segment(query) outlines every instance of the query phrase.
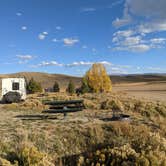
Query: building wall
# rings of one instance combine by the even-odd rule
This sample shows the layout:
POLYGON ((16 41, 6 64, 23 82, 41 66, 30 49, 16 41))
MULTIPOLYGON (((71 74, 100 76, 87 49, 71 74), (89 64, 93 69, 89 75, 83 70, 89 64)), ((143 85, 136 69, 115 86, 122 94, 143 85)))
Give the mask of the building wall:
POLYGON ((6 78, 2 79, 2 96, 11 91, 18 92, 21 94, 23 100, 27 99, 26 98, 26 86, 25 79, 23 78, 6 78), (19 90, 12 90, 12 86, 13 82, 19 83, 19 90))

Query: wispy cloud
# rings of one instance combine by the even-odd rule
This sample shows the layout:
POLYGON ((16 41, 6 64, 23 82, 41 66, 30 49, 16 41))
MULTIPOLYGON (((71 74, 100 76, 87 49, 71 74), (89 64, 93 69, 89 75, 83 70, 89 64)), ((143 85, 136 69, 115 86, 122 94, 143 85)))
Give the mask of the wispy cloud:
POLYGON ((21 12, 17 12, 16 15, 18 16, 22 16, 22 13, 21 12))
POLYGON ((48 35, 48 32, 45 31, 41 33, 44 35, 48 35))
POLYGON ((19 59, 18 63, 21 64, 27 63, 29 61, 35 57, 31 55, 17 55, 15 56, 19 59))
POLYGON ((123 15, 122 18, 117 18, 112 22, 113 26, 118 27, 116 28, 120 27, 130 24, 132 22, 132 18, 129 13, 129 8, 127 4, 126 3, 123 11, 123 15))
POLYGON ((62 41, 55 38, 54 39, 53 37, 52 42, 56 42, 54 43, 58 42, 62 41))
POLYGON ((31 55, 16 55, 17 58, 24 60, 29 60, 33 58, 33 56, 31 55))
POLYGON ((83 66, 89 66, 93 64, 93 62, 91 62, 79 61, 80 62, 75 62, 68 64, 67 64, 64 66, 70 67, 83 66))
POLYGON ((140 34, 138 31, 128 30, 124 30, 122 31, 117 31, 117 32, 113 34, 112 42, 114 45, 114 50, 123 51, 141 52, 144 52, 154 48, 162 48, 165 44, 166 42, 166 38, 156 38, 146 39, 144 35, 140 34))
POLYGON ((51 62, 45 61, 44 61, 40 63, 35 65, 31 65, 31 67, 35 68, 42 67, 55 66, 62 66, 64 65, 55 61, 49 61, 51 62))
POLYGON ((123 3, 125 1, 123 0, 116 0, 116 2, 113 2, 111 5, 110 4, 108 8, 112 8, 123 3))
POLYGON ((63 41, 64 45, 67 46, 72 46, 78 43, 80 41, 78 39, 74 38, 64 38, 63 41))
POLYGON ((21 28, 23 31, 27 30, 27 26, 22 26, 21 28))
POLYGON ((90 7, 86 7, 88 8, 83 8, 82 7, 81 12, 92 12, 96 11, 96 8, 90 7))
POLYGON ((61 30, 63 28, 60 26, 56 26, 56 30, 61 30))
POLYGON ((145 68, 151 72, 156 73, 166 73, 166 68, 158 67, 151 67, 153 66, 145 68))
POLYGON ((82 75, 83 74, 95 63, 99 63, 104 65, 105 66, 108 73, 109 74, 116 74, 114 75, 121 74, 128 74, 134 71, 137 73, 141 73, 144 70, 151 72, 157 73, 162 72, 166 72, 166 69, 161 67, 153 67, 149 66, 145 67, 138 66, 126 65, 114 64, 109 61, 77 61, 65 64, 66 63, 60 63, 56 61, 52 60, 53 61, 44 61, 40 63, 35 65, 33 65, 29 66, 33 68, 48 67, 62 67, 67 69, 69 68, 73 68, 77 70, 82 71, 82 75))

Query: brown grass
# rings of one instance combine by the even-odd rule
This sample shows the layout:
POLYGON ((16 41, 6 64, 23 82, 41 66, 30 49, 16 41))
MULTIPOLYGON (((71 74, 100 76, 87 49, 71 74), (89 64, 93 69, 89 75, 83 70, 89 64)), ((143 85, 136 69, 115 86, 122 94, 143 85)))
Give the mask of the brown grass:
POLYGON ((65 165, 66 161, 77 161, 77 158, 73 160, 74 155, 78 156, 83 155, 88 152, 92 152, 98 149, 107 147, 108 144, 110 148, 118 148, 120 149, 128 144, 138 155, 143 154, 143 152, 156 150, 158 154, 166 152, 166 134, 165 129, 166 125, 165 121, 166 113, 166 103, 137 100, 131 97, 118 93, 88 94, 80 95, 79 97, 75 95, 69 95, 65 93, 53 93, 51 94, 43 94, 29 95, 26 102, 16 104, 0 105, 0 135, 1 139, 0 142, 0 157, 7 160, 20 162, 24 159, 25 163, 29 157, 28 161, 32 163, 36 162, 40 162, 41 156, 43 161, 53 164, 58 165, 57 162, 65 165), (41 110, 45 109, 45 107, 42 103, 43 100, 68 100, 71 99, 84 99, 85 101, 86 109, 82 112, 72 113, 68 114, 67 118, 63 120, 63 115, 50 115, 50 117, 54 117, 54 119, 42 118, 41 110), (123 112, 132 116, 132 122, 117 122, 109 121, 109 119, 112 115, 112 108, 110 104, 113 100, 119 108, 123 107, 123 112), (35 155, 33 156, 29 156, 29 151, 33 151, 35 155), (26 115, 39 115, 35 118, 29 117, 26 115), (102 103, 106 103, 105 107, 101 109, 102 103), (21 119, 19 115, 23 116, 21 119))

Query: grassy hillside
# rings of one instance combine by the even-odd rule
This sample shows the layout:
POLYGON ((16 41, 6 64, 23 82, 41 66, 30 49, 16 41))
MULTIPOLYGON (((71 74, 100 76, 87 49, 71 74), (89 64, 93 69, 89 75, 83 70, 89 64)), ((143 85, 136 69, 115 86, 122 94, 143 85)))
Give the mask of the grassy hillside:
MULTIPOLYGON (((28 80, 32 78, 32 77, 37 81, 41 83, 43 88, 45 88, 52 87, 55 81, 59 82, 61 88, 65 88, 70 80, 71 80, 76 84, 74 85, 79 86, 81 82, 81 77, 77 77, 65 75, 59 74, 52 74, 36 72, 19 72, 21 73, 8 74, 4 75, 0 75, 0 79, 2 78, 11 77, 24 77, 28 80)), ((147 75, 141 74, 143 75, 115 75, 111 76, 111 79, 113 84, 130 83, 143 82, 166 81, 166 75, 156 74, 145 74, 147 75)), ((1 85, 1 81, 0 80, 0 85, 1 85)))
MULTIPOLYGON (((58 74, 38 73, 40 72, 20 72, 22 73, 8 74, 4 75, 0 75, 0 79, 3 78, 10 77, 8 78, 15 77, 24 77, 28 80, 30 80, 32 78, 37 81, 41 83, 43 88, 45 88, 52 87, 55 81, 57 81, 60 85, 61 89, 62 88, 66 87, 69 81, 72 80, 76 85, 80 85, 81 79, 82 78, 70 76, 58 74)), ((1 86, 1 81, 0 84, 1 86)))

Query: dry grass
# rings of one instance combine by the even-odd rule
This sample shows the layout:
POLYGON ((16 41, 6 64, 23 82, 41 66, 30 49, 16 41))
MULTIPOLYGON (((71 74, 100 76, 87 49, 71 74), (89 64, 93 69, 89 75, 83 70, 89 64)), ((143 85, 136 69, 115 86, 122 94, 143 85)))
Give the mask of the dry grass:
MULTIPOLYGON (((77 162, 80 155, 93 161, 93 159, 85 155, 88 152, 92 152, 102 147, 105 148, 108 144, 111 149, 122 148, 126 145, 129 144, 131 148, 135 151, 137 155, 143 155, 143 151, 149 151, 158 150, 155 152, 159 154, 162 153, 166 153, 166 140, 165 142, 166 134, 165 129, 166 125, 165 121, 166 113, 166 103, 137 100, 131 97, 128 97, 122 93, 98 94, 86 94, 78 96, 74 95, 69 95, 65 93, 53 93, 51 94, 37 94, 28 96, 27 101, 19 104, 0 105, 0 114, 1 112, 0 121, 0 163, 2 158, 3 162, 9 162, 5 160, 14 161, 15 159, 18 163, 25 162, 34 165, 42 160, 44 162, 55 165, 66 165, 66 162, 77 162), (62 115, 50 115, 50 117, 54 117, 54 119, 42 118, 41 110, 45 109, 45 107, 42 103, 43 100, 67 100, 71 99, 84 99, 85 101, 86 109, 82 112, 70 113, 65 120, 62 115), (113 107, 123 108, 124 113, 132 115, 132 122, 115 122, 108 120, 112 115, 112 111, 113 107), (30 151, 34 151, 34 156, 30 156, 28 155, 30 151), (35 115, 37 116, 32 118, 31 115, 35 115), (74 155, 78 156, 73 159, 74 155), (114 102, 114 107, 111 106, 114 102)), ((146 156, 150 155, 148 152, 146 156)), ((154 155, 156 158, 156 154, 152 154, 154 155)))
POLYGON ((148 82, 136 83, 130 83, 120 84, 114 85, 113 91, 114 90, 116 92, 120 92, 120 91, 124 92, 128 95, 133 96, 139 99, 144 99, 153 101, 157 101, 155 100, 166 102, 166 82, 164 81, 155 81, 157 82, 152 82, 146 83, 148 82))

